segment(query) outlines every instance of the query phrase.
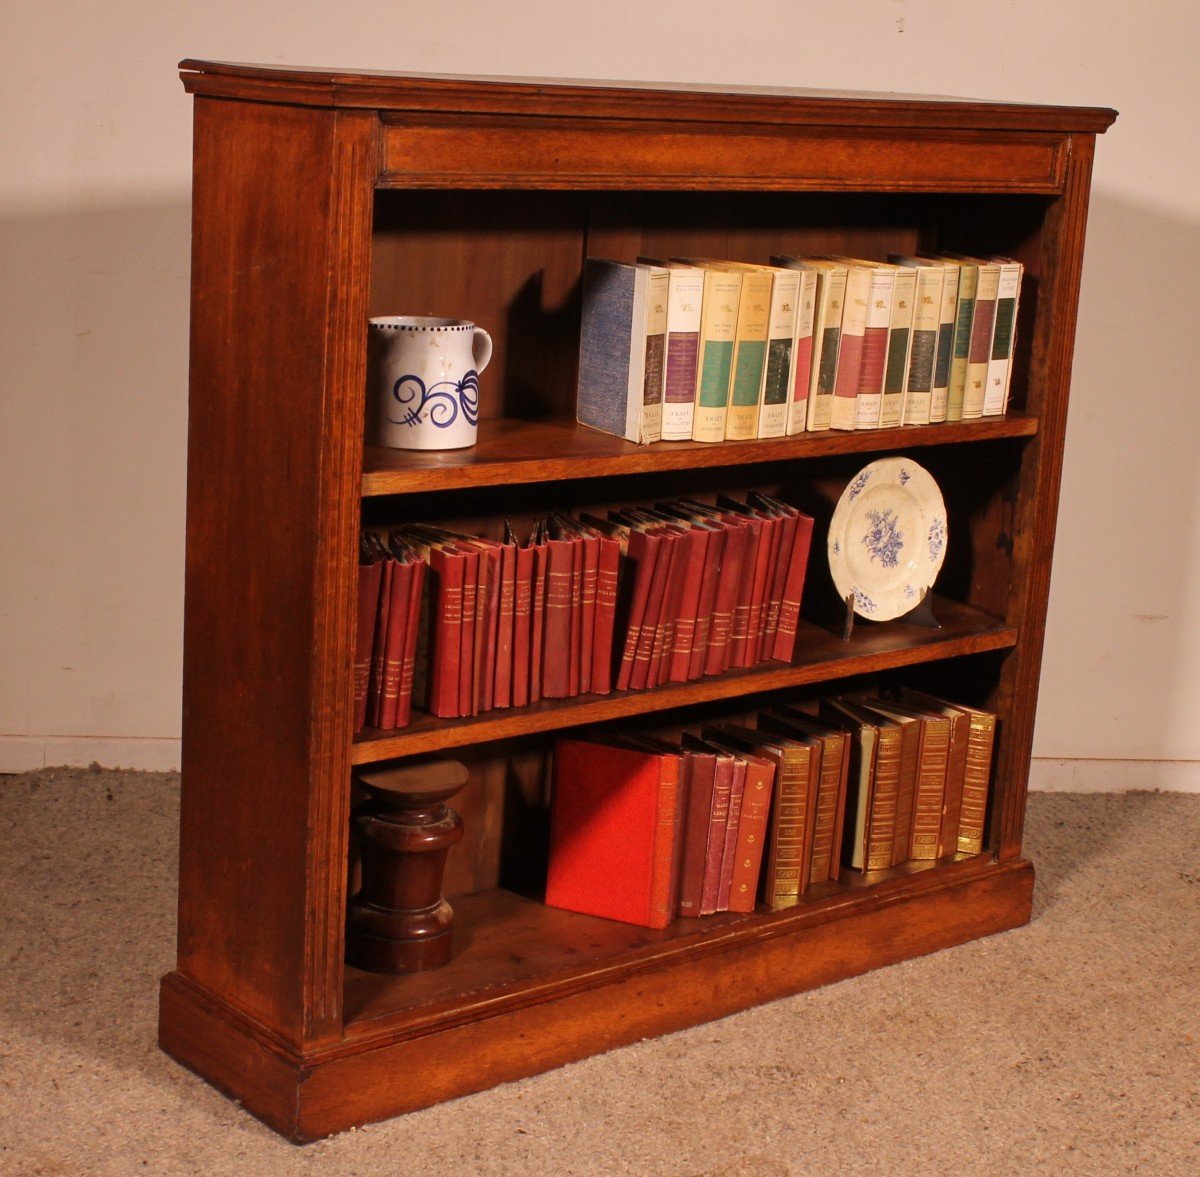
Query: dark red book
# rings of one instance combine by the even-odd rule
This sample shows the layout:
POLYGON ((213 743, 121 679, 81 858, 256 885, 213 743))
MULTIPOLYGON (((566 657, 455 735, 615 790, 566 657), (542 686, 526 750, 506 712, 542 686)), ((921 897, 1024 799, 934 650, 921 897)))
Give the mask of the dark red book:
POLYGON ((710 543, 713 533, 711 527, 692 522, 689 526, 689 553, 675 619, 668 670, 665 680, 680 682, 689 680, 693 652, 698 639, 698 622, 701 597, 709 555, 710 543))
POLYGON ((724 851, 721 864, 716 911, 729 911, 736 851, 738 830, 747 774, 747 760, 741 756, 735 756, 733 781, 728 808, 728 815, 724 843, 724 851))
POLYGON ((600 535, 589 528, 576 525, 580 533, 579 542, 582 559, 582 578, 580 586, 580 607, 582 619, 580 644, 579 693, 584 694, 591 692, 594 672, 595 640, 597 623, 600 546, 600 535))
POLYGON ((466 569, 466 557, 454 550, 434 544, 428 548, 429 571, 431 586, 431 623, 430 632, 428 708, 433 715, 440 717, 457 717, 461 715, 459 686, 463 622, 463 587, 466 569))
POLYGON ((377 555, 373 556, 367 552, 365 544, 360 546, 361 555, 358 570, 356 633, 353 681, 354 699, 354 730, 359 732, 366 723, 373 640, 379 603, 382 562, 377 555))
MULTIPOLYGON (((571 695, 570 679, 573 612, 571 606, 571 598, 575 545, 568 540, 556 539, 551 535, 546 544, 545 596, 541 698, 565 698, 571 695)), ((575 649, 577 659, 578 647, 576 642, 575 649)))
POLYGON ((684 786, 683 825, 678 905, 678 915, 688 917, 698 917, 702 910, 704 877, 708 858, 708 846, 717 757, 714 753, 684 748, 681 777, 684 786))
POLYGON ((656 650, 661 651, 661 632, 660 627, 667 585, 682 533, 660 525, 653 525, 653 534, 657 536, 659 543, 646 598, 629 685, 638 690, 647 686, 652 656, 656 650))
POLYGON ((548 557, 543 524, 538 524, 532 542, 533 562, 532 575, 532 597, 529 680, 529 702, 538 702, 542 696, 543 668, 544 664, 543 651, 545 620, 546 577, 548 557))
POLYGON ((709 523, 710 530, 697 608, 697 624, 688 666, 688 679, 698 679, 704 674, 704 667, 711 636, 721 572, 726 560, 728 529, 724 523, 709 523))
POLYGON ((664 596, 655 634, 647 677, 647 687, 652 688, 667 680, 669 672, 675 634, 696 537, 691 528, 680 524, 664 523, 676 537, 670 571, 664 589, 664 596))
POLYGON ((769 584, 763 614, 763 618, 755 660, 761 662, 772 658, 782 599, 796 528, 796 518, 792 512, 776 512, 776 525, 778 541, 772 557, 769 573, 769 584))
POLYGON ((415 676, 416 659, 421 611, 428 565, 424 558, 415 558, 412 564, 413 572, 408 601, 408 615, 405 632, 395 723, 396 728, 405 726, 410 722, 415 676))
POLYGON ((795 645, 799 624, 800 608, 810 553, 814 524, 813 517, 798 512, 780 606, 778 621, 771 650, 771 657, 790 663, 794 655, 795 645))
POLYGON ((556 907, 651 928, 662 928, 672 921, 671 892, 676 870, 675 853, 678 812, 679 755, 577 740, 560 740, 555 750, 546 904, 556 907))
POLYGON ((414 566, 409 556, 393 559, 389 592, 390 600, 384 649, 382 686, 377 726, 385 730, 395 728, 404 651, 409 615, 409 608, 414 566))
MULTIPOLYGON (((704 741, 685 735, 682 740, 685 753, 713 754, 714 758, 714 770, 710 801, 704 864, 701 886, 700 915, 715 914, 719 909, 720 885, 735 767, 734 756, 704 741)), ((691 831, 693 818, 689 813, 687 831, 691 831)))
POLYGON ((703 670, 706 675, 721 674, 730 664, 730 649, 733 621, 742 579, 742 570, 753 533, 744 520, 727 516, 723 521, 725 529, 725 545, 720 568, 703 670))
POLYGON ((755 516, 744 516, 743 520, 748 531, 739 570, 736 600, 733 610, 726 663, 722 670, 732 666, 744 666, 749 664, 746 660, 750 629, 750 620, 756 584, 759 584, 760 551, 763 547, 763 520, 755 516))
MULTIPOLYGON (((476 671, 478 654, 476 638, 484 598, 480 591, 480 552, 469 545, 456 545, 457 552, 464 559, 460 643, 458 716, 470 716, 478 713, 478 696, 476 686, 476 671)), ((486 563, 483 571, 486 578, 486 563)))
POLYGON ((583 686, 586 691, 598 694, 609 694, 612 688, 614 653, 613 646, 618 604, 618 593, 622 561, 622 549, 627 542, 628 530, 622 526, 584 514, 578 522, 588 536, 595 540, 597 552, 597 564, 595 598, 595 616, 591 643, 590 678, 583 686))
POLYGON ((506 708, 512 705, 513 672, 515 625, 517 548, 514 534, 506 520, 505 529, 505 540, 500 549, 500 570, 499 595, 492 702, 496 708, 506 708))
POLYGON ((474 541, 480 552, 480 574, 475 653, 475 677, 473 687, 473 714, 490 711, 494 705, 495 670, 497 657, 503 545, 495 541, 479 539, 474 541))
POLYGON ((631 687, 637 649, 640 642, 651 585, 657 564, 661 538, 656 532, 630 527, 628 534, 626 552, 627 610, 624 625, 617 631, 622 641, 622 652, 617 679, 617 690, 624 690, 631 687))
POLYGON ((534 563, 534 550, 527 544, 516 549, 513 631, 511 702, 512 706, 526 706, 530 700, 530 682, 534 563))

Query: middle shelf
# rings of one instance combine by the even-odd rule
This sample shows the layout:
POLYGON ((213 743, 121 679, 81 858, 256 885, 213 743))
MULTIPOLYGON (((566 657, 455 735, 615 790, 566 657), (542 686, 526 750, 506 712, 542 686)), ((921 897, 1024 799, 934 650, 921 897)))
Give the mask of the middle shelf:
POLYGON ((1018 640, 1018 629, 971 606, 936 596, 932 608, 941 628, 933 629, 902 621, 860 625, 848 642, 816 624, 801 621, 792 663, 767 662, 750 668, 729 670, 720 676, 663 685, 651 690, 634 690, 540 701, 536 704, 464 718, 442 719, 417 713, 407 728, 385 732, 368 728, 356 736, 351 750, 351 764, 360 765, 534 733, 543 733, 704 702, 730 698, 1014 647, 1018 640))

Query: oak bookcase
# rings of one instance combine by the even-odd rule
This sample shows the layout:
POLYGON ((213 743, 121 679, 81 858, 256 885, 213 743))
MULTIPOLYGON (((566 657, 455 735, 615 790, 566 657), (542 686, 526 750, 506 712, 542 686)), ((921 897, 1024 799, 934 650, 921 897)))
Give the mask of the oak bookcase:
POLYGON ((1094 139, 1116 116, 1108 110, 855 94, 401 76, 183 61, 182 78, 194 101, 194 216, 178 965, 161 983, 161 1046, 292 1140, 309 1140, 1028 921, 1034 872, 1021 847, 1094 139), (490 528, 547 507, 645 501, 668 494, 769 487, 819 516, 807 592, 818 609, 826 573, 821 517, 863 462, 890 452, 909 453, 934 473, 949 505, 950 545, 935 607, 943 628, 863 623, 845 643, 835 623, 807 620, 793 660, 656 690, 562 700, 455 721, 420 716, 403 731, 352 736, 351 679, 357 532, 362 524, 422 518, 490 528), (549 909, 536 900, 545 869, 545 756, 558 732, 637 715, 675 726, 779 697, 865 681, 911 681, 997 712, 1001 723, 985 854, 825 885, 792 910, 681 921, 660 933, 549 909), (585 256, 703 255, 765 261, 770 253, 838 252, 874 257, 921 248, 1009 254, 1025 263, 1011 406, 1006 417, 954 424, 717 445, 669 443, 640 448, 573 425, 580 266, 585 256), (455 955, 447 967, 403 978, 367 974, 344 965, 352 767, 441 751, 467 762, 472 778, 457 802, 467 834, 451 855, 446 888, 456 911, 455 955), (471 318, 494 334, 495 358, 484 376, 480 443, 472 450, 425 455, 363 447, 366 318, 373 313, 431 313, 471 318))

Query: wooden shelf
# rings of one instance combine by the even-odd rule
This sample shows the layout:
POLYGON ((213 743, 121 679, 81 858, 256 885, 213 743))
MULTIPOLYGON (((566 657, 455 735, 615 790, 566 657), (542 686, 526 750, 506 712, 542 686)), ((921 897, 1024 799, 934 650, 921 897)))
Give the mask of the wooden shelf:
POLYGON ((411 726, 391 733, 369 728, 355 738, 351 759, 356 765, 533 733, 542 733, 699 703, 732 698, 1016 646, 1018 630, 966 605, 935 597, 934 612, 942 626, 936 630, 902 622, 859 623, 849 643, 817 625, 802 622, 792 664, 772 662, 690 682, 671 684, 651 690, 616 692, 606 696, 585 695, 567 699, 545 700, 529 707, 494 711, 474 718, 442 719, 418 713, 411 726))
POLYGON ((899 429, 803 434, 788 438, 710 444, 695 442, 662 442, 643 447, 560 418, 534 422, 503 418, 481 421, 478 444, 468 449, 434 452, 405 451, 376 446, 364 447, 363 497, 413 492, 667 471, 729 467, 848 453, 872 452, 1033 436, 1039 427, 1036 418, 1012 413, 1004 417, 899 429))

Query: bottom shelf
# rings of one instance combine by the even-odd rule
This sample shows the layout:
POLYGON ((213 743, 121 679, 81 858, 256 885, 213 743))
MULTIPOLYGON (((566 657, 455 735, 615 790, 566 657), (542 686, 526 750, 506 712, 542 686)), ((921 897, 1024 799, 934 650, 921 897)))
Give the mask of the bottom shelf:
POLYGON ((854 879, 787 911, 680 921, 660 933, 562 912, 499 891, 458 899, 457 955, 444 969, 414 977, 382 977, 347 969, 343 1040, 299 1053, 176 971, 163 978, 159 1045, 290 1139, 308 1140, 527 1076, 646 1037, 672 1032, 780 997, 1023 924, 1031 914, 1033 875, 1031 863, 976 858, 896 869, 881 880, 854 879))

